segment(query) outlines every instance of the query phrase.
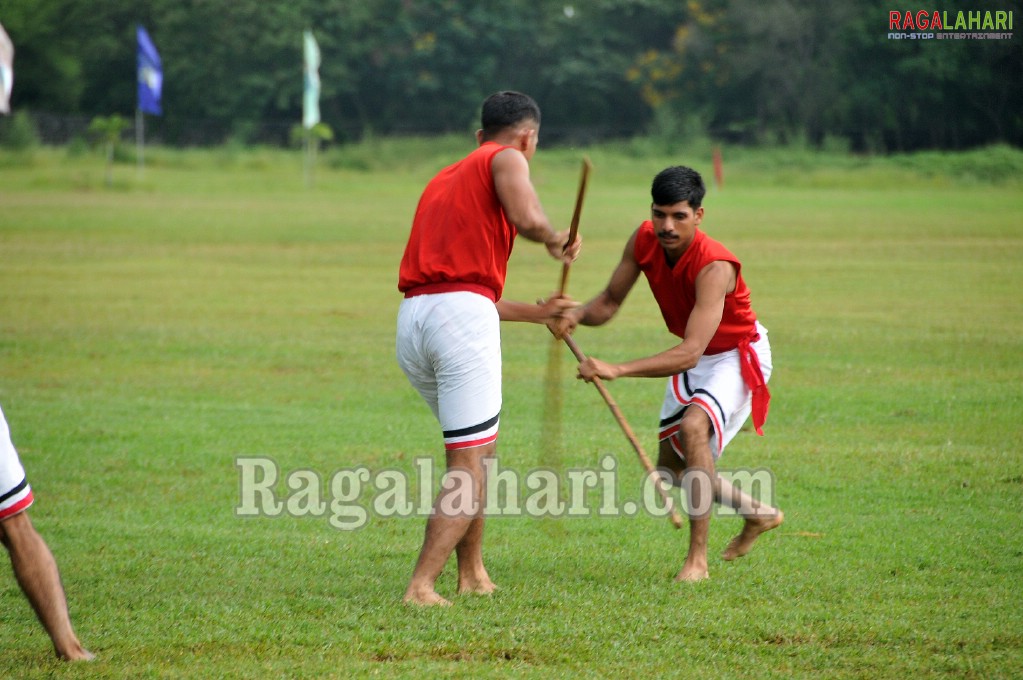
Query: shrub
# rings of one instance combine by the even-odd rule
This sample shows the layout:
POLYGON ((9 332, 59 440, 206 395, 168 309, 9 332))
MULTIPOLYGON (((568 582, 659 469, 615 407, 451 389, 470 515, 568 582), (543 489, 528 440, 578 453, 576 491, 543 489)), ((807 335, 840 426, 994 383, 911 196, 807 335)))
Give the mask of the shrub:
POLYGON ((0 146, 13 151, 27 151, 39 146, 40 142, 38 132, 33 121, 26 111, 18 111, 8 119, 0 119, 0 146))

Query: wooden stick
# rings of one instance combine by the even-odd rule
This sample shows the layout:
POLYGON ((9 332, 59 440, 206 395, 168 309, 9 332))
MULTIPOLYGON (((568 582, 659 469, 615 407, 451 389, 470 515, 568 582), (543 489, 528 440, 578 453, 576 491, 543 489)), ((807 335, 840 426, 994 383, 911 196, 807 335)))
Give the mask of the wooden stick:
MULTIPOLYGON (((651 482, 658 491, 667 508, 670 508, 670 518, 675 528, 681 528, 683 524, 682 518, 669 495, 659 484, 660 478, 656 473, 654 466, 640 444, 638 439, 625 419, 621 411, 599 377, 595 377, 592 382, 600 393, 638 456, 651 482)), ((573 244, 576 240, 588 178, 592 165, 588 158, 584 158, 575 207, 570 227, 568 245, 573 244)), ((570 335, 566 335, 563 339, 580 363, 586 358, 570 335)), ((564 262, 558 293, 562 296, 566 288, 570 264, 564 262)))
MULTIPOLYGON (((677 528, 683 527, 683 519, 671 498, 659 483, 660 479, 651 461, 643 449, 624 416, 600 378, 595 376, 592 382, 605 401, 617 422, 637 454, 651 482, 658 491, 662 499, 670 510, 670 518, 673 525, 677 528)), ((586 359, 571 335, 566 335, 562 338, 580 363, 586 359)))
MULTIPOLYGON (((588 178, 592 165, 588 158, 583 158, 581 176, 574 210, 570 226, 569 238, 566 246, 569 247, 576 241, 583 202, 586 190, 588 178)), ((564 263, 561 276, 560 284, 558 290, 559 295, 563 295, 567 284, 570 263, 564 263)))

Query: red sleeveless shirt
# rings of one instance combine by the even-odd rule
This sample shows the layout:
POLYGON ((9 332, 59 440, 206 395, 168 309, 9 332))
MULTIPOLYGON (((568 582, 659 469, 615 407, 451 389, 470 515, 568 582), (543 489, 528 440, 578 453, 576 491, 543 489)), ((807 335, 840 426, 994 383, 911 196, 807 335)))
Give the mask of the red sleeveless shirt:
POLYGON ((494 301, 501 297, 516 231, 506 218, 495 188, 492 175, 492 162, 495 155, 508 147, 487 141, 460 161, 441 170, 427 185, 419 201, 408 242, 400 265, 398 288, 407 297, 423 294, 466 290, 482 294, 494 301))
POLYGON ((674 267, 669 265, 663 248, 658 241, 651 221, 645 221, 638 230, 634 247, 634 255, 646 277, 669 330, 680 338, 684 338, 685 330, 696 300, 695 279, 702 269, 712 262, 722 260, 735 265, 737 276, 735 290, 725 296, 722 320, 704 353, 710 355, 738 349, 742 377, 752 396, 751 414, 755 430, 760 436, 769 410, 770 395, 756 352, 750 347, 759 337, 756 327, 756 317, 750 305, 750 292, 741 275, 741 262, 721 244, 697 228, 693 240, 674 267))
POLYGON ((756 334, 756 317, 750 305, 750 292, 741 275, 741 264, 735 256, 720 243, 697 228, 692 241, 674 267, 669 265, 663 247, 658 242, 652 222, 648 220, 641 225, 637 233, 634 248, 634 255, 648 282, 670 332, 681 338, 685 336, 686 326, 696 301, 695 279, 702 269, 712 262, 722 260, 734 264, 737 274, 735 290, 726 295, 721 323, 704 354, 716 354, 738 348, 743 339, 752 339, 756 334))

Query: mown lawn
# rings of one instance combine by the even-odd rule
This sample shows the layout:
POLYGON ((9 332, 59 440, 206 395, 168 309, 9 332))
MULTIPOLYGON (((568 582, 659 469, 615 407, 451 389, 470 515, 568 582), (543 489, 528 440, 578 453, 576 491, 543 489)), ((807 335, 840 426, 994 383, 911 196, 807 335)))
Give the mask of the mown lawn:
MULTIPOLYGON (((987 177, 978 158, 952 159, 945 174, 916 162, 735 153, 722 188, 710 188, 704 227, 741 257, 758 315, 771 332, 775 363, 767 437, 741 433, 719 463, 726 470, 767 471, 787 521, 735 564, 715 558, 740 522, 723 516, 711 523, 711 580, 690 586, 672 583, 684 557, 686 533, 647 513, 609 517, 597 510, 642 501, 640 465, 595 390, 576 381, 568 350, 549 367, 550 337, 540 326, 504 326, 505 394, 499 461, 523 479, 541 469, 553 472, 567 498, 569 470, 612 471, 612 485, 592 489, 581 517, 500 516, 489 521, 484 553, 499 590, 492 598, 456 597, 452 608, 421 610, 399 603, 422 539, 423 516, 394 517, 386 480, 407 479, 410 499, 419 500, 426 460, 441 464, 436 424, 393 360, 396 269, 420 187, 450 154, 369 170, 347 169, 343 158, 318 170, 314 188, 304 187, 300 157, 282 152, 154 151, 141 178, 133 165, 118 165, 108 188, 99 161, 52 150, 0 158, 0 399, 37 498, 30 514, 59 561, 77 631, 99 659, 87 667, 60 665, 10 573, 0 581, 0 677, 346 677, 361 676, 700 677, 1018 677, 1023 664, 1023 616, 1017 601, 1023 576, 1023 427, 1023 193, 1018 181, 987 177), (259 458, 279 471, 280 517, 242 517, 242 458, 259 458), (295 472, 320 481, 321 509, 284 483, 295 472), (362 466, 370 480, 354 490, 332 484, 362 466), (364 513, 361 529, 339 530, 333 525, 364 513), (552 414, 551 390, 557 388, 562 406, 552 414)), ((630 231, 647 215, 649 179, 667 163, 690 163, 712 177, 707 157, 648 158, 597 148, 582 224, 584 254, 572 269, 568 292, 584 300, 604 284, 630 231)), ((650 354, 671 344, 648 292, 640 284, 612 325, 576 334, 583 351, 611 359, 650 354)), ((540 151, 533 176, 550 217, 566 227, 574 201, 580 151, 540 151)), ((537 245, 516 243, 506 295, 527 301, 554 289, 561 271, 537 245)), ((654 452, 661 380, 610 382, 609 388, 648 450, 654 452)), ((455 596, 453 562, 438 583, 441 594, 455 596)))

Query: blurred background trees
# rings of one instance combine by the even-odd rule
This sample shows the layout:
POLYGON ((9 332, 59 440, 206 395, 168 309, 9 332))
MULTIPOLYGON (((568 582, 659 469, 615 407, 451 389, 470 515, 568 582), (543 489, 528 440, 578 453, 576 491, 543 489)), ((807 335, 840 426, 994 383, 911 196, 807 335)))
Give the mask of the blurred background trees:
MULTIPOLYGON (((144 24, 160 52, 164 67, 163 116, 146 123, 149 138, 169 144, 215 144, 227 141, 287 143, 302 106, 302 30, 310 28, 321 45, 321 116, 343 142, 371 134, 460 132, 475 129, 480 100, 497 89, 518 89, 534 95, 544 111, 544 143, 574 143, 645 134, 670 140, 696 135, 734 143, 804 143, 878 152, 930 148, 965 148, 997 142, 1023 146, 1023 40, 888 40, 888 11, 898 8, 888 0, 798 2, 791 0, 507 0, 497 3, 462 0, 135 0, 3 0, 0 18, 16 47, 13 108, 50 116, 132 115, 135 107, 135 24, 144 24)), ((1013 10, 1016 23, 1023 21, 1019 2, 949 0, 941 4, 944 11, 1013 10)))

